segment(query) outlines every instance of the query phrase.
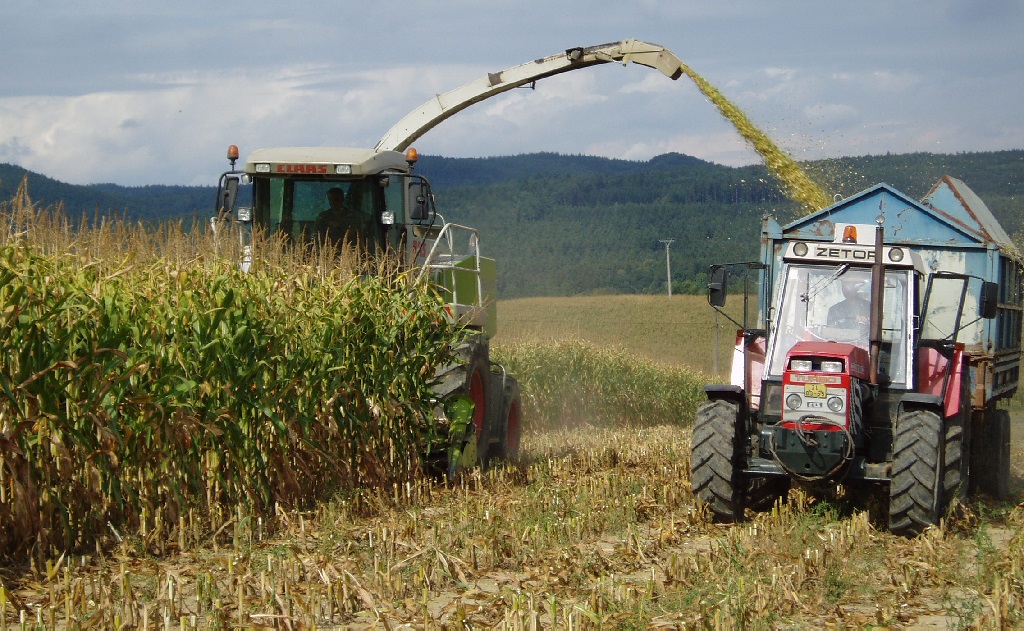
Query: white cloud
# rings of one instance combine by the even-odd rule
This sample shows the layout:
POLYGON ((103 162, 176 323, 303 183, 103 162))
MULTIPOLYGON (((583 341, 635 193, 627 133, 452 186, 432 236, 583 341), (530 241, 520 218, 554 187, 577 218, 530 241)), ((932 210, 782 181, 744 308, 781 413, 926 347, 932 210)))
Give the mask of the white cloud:
MULTIPOLYGON (((60 179, 73 182, 210 183, 225 166, 224 147, 233 142, 246 151, 260 146, 310 144, 373 145, 399 118, 432 96, 492 72, 575 45, 590 45, 632 37, 665 45, 720 89, 786 149, 801 157, 930 150, 988 150, 1024 147, 1018 104, 1024 99, 1024 5, 1013 0, 996 0, 981 8, 966 0, 810 4, 803 0, 719 2, 650 0, 634 3, 523 0, 515 5, 442 0, 413 20, 396 18, 395 7, 312 0, 283 14, 279 3, 252 0, 245 9, 190 0, 172 4, 59 0, 12 0, 0 29, 7 50, 0 71, 0 158, 60 179)), ((457 156, 494 155, 532 151, 583 152, 640 159, 672 150, 730 164, 755 161, 733 130, 685 78, 673 83, 652 69, 612 64, 543 80, 536 91, 518 90, 466 109, 419 141, 421 152, 457 156)))

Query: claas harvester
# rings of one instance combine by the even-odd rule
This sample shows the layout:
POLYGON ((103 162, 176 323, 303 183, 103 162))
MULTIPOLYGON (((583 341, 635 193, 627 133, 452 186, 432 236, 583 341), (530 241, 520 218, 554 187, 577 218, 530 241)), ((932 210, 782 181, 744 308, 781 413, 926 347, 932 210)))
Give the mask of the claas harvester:
MULTIPOLYGON (((454 323, 467 329, 468 336, 454 351, 455 361, 437 373, 435 412, 449 434, 442 468, 450 476, 467 467, 486 464, 493 458, 513 458, 520 448, 522 403, 518 381, 490 357, 490 340, 496 331, 496 261, 481 255, 479 234, 472 228, 447 221, 437 212, 429 180, 413 170, 418 157, 415 149, 398 151, 333 147, 287 147, 256 150, 245 159, 243 169, 234 169, 239 150, 233 145, 227 150, 232 169, 222 174, 218 188, 218 216, 212 222, 215 227, 229 222, 241 236, 243 256, 241 267, 247 271, 253 258, 253 231, 294 244, 336 246, 370 257, 387 254, 403 268, 434 283, 447 303, 446 311, 454 323), (332 221, 333 205, 344 206, 344 224, 332 221)), ((425 451, 435 455, 438 451, 425 445, 425 451)))
POLYGON ((760 261, 711 266, 708 302, 738 325, 730 382, 705 386, 707 398, 696 413, 691 456, 692 485, 696 496, 721 520, 740 520, 746 509, 767 509, 794 485, 864 490, 887 497, 889 530, 910 537, 939 522, 952 504, 975 490, 1003 499, 1009 492, 1010 417, 997 403, 1014 395, 1019 381, 1022 313, 1021 256, 982 200, 963 182, 946 175, 919 202, 883 183, 783 226, 769 215, 762 220, 760 261), (743 287, 743 307, 724 310, 728 290, 743 287))
POLYGON ((248 269, 254 257, 251 236, 254 230, 296 243, 341 242, 371 255, 386 252, 399 259, 405 269, 415 270, 435 283, 447 300, 451 317, 472 335, 454 351, 459 360, 437 375, 438 413, 453 435, 449 447, 447 473, 478 463, 485 465, 493 457, 512 457, 518 452, 521 436, 521 393, 516 379, 490 358, 489 341, 496 331, 496 262, 481 255, 479 235, 475 229, 446 221, 436 210, 429 181, 412 170, 418 155, 410 144, 435 126, 472 105, 515 88, 536 86, 538 80, 607 63, 637 64, 655 69, 675 81, 684 74, 681 60, 663 46, 629 39, 590 47, 575 47, 486 75, 450 91, 432 97, 395 123, 372 149, 333 147, 287 147, 256 150, 246 158, 243 169, 234 169, 240 154, 233 144, 227 153, 232 167, 220 177, 214 226, 231 225, 240 230, 243 253, 241 268, 248 269), (331 199, 344 200, 346 220, 332 223, 322 215, 331 199), (458 430, 464 423, 460 419, 467 408, 472 417, 464 436, 458 430))

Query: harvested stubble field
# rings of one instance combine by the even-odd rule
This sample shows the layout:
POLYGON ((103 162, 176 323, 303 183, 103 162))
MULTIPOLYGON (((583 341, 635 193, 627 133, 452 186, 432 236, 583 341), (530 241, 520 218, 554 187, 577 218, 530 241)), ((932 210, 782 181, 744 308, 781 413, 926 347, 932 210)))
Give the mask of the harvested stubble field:
MULTIPOLYGON (((537 328, 538 308, 530 303, 502 303, 499 310, 505 328, 494 354, 524 381, 526 423, 520 460, 467 474, 452 486, 415 476, 399 483, 341 491, 312 507, 252 512, 245 503, 204 505, 173 520, 143 519, 131 530, 111 525, 72 552, 53 547, 32 551, 25 562, 0 568, 0 628, 631 628, 1014 627, 1024 623, 1024 506, 976 499, 952 512, 942 525, 911 541, 885 533, 878 503, 865 498, 792 492, 787 503, 738 525, 717 525, 697 506, 689 488, 689 427, 706 375, 683 364, 706 370, 709 313, 703 299, 673 298, 671 310, 657 316, 655 296, 544 300, 551 313, 574 313, 570 327, 537 328)), ((1015 428, 1014 491, 1019 502, 1024 461, 1018 424, 1015 428)), ((290 471, 301 486, 303 471, 290 471)))
POLYGON ((960 627, 1004 628, 1021 624, 1024 571, 1024 509, 973 503, 939 528, 911 541, 877 530, 869 506, 794 493, 788 503, 738 526, 715 525, 696 507, 688 487, 688 429, 663 425, 649 428, 594 428, 526 433, 522 462, 469 476, 451 488, 428 481, 380 492, 364 492, 331 501, 310 512, 281 512, 270 524, 240 516, 227 520, 220 532, 193 532, 188 528, 128 537, 96 554, 60 557, 12 577, 8 572, 7 622, 43 628, 74 626, 177 628, 281 627, 286 628, 552 628, 685 628, 960 627))

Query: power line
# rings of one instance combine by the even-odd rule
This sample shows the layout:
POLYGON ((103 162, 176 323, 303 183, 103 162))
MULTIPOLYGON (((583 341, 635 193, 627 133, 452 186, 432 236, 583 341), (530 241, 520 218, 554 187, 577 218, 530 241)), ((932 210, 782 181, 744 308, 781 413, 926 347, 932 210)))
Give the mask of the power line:
POLYGON ((671 299, 672 295, 672 281, 670 255, 670 246, 676 239, 660 239, 659 242, 665 244, 666 258, 667 280, 668 298, 671 299))

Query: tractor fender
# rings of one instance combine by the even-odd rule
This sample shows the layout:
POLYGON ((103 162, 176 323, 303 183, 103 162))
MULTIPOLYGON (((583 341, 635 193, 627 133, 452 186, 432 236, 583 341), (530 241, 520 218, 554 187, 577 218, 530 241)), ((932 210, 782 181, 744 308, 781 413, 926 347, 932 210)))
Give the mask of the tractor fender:
POLYGON ((898 406, 898 413, 902 414, 906 410, 930 410, 938 413, 942 418, 943 404, 943 399, 939 395, 923 393, 910 392, 903 395, 900 400, 898 406))
POLYGON ((740 405, 741 413, 746 407, 746 393, 742 387, 734 384, 708 384, 703 389, 709 400, 719 400, 723 399, 733 401, 740 405))

